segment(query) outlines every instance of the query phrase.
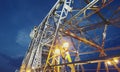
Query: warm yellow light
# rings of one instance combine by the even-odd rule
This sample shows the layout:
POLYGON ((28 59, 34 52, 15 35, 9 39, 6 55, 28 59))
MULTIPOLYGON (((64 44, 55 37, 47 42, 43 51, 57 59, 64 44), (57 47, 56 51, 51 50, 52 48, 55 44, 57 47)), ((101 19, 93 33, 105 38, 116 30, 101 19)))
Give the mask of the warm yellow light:
POLYGON ((27 69, 26 72, 31 72, 31 69, 27 69))
POLYGON ((112 65, 111 61, 107 61, 108 66, 109 65, 112 65))
POLYGON ((66 52, 66 54, 69 54, 69 52, 66 52))
POLYGON ((63 43, 63 48, 68 48, 69 47, 69 43, 68 42, 64 42, 66 43, 63 43))
POLYGON ((119 63, 119 60, 116 58, 112 59, 115 61, 113 62, 119 63))
POLYGON ((55 49, 54 53, 57 55, 60 55, 60 49, 55 49))

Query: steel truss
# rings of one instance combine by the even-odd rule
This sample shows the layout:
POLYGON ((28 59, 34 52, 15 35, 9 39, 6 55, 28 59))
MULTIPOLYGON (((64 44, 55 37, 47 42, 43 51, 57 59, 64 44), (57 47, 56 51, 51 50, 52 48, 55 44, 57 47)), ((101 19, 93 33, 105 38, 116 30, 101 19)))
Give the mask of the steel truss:
POLYGON ((106 48, 105 45, 108 27, 110 26, 114 26, 119 28, 120 18, 120 16, 114 17, 115 14, 119 13, 120 9, 119 7, 116 11, 114 11, 112 15, 106 19, 102 13, 100 11, 113 2, 113 0, 58 0, 56 3, 47 15, 39 25, 40 26, 35 27, 31 33, 31 36, 32 40, 29 46, 28 52, 26 54, 21 66, 20 71, 21 72, 66 72, 67 68, 71 68, 67 70, 70 72, 85 72, 88 70, 83 66, 90 63, 92 64, 97 63, 97 68, 93 71, 100 72, 101 70, 101 64, 104 63, 106 72, 109 72, 109 68, 107 62, 109 60, 110 60, 114 67, 118 72, 120 72, 120 68, 114 60, 114 58, 115 58, 119 59, 120 55, 120 54, 113 56, 109 56, 109 55, 108 51, 119 50, 120 50, 120 47, 106 48), (89 56, 90 54, 94 54, 96 58, 94 59, 91 57, 89 57, 93 59, 83 60, 82 57, 83 56, 87 54, 89 56), (97 17, 96 22, 91 22, 93 21, 89 19, 95 19, 97 15, 97 17), (82 51, 85 45, 88 50, 82 51), (95 33, 99 31, 99 34, 95 33))

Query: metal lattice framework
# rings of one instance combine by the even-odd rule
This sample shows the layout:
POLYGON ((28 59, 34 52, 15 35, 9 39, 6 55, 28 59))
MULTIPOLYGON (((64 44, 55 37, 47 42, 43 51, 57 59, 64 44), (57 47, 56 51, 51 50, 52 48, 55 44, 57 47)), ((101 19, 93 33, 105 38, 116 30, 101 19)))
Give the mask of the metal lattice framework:
POLYGON ((120 50, 120 46, 114 46, 109 47, 106 45, 107 33, 108 32, 110 32, 109 27, 113 27, 113 26, 118 28, 120 27, 119 22, 120 24, 120 15, 119 10, 120 12, 120 8, 118 5, 115 10, 109 8, 109 4, 112 4, 113 0, 58 0, 56 3, 44 19, 40 24, 40 25, 34 28, 31 34, 32 41, 31 42, 29 46, 29 48, 23 61, 20 70, 20 72, 70 72, 85 72, 90 71, 95 72, 101 72, 99 71, 104 70, 107 72, 113 68, 109 68, 108 64, 112 63, 111 64, 115 67, 113 69, 118 70, 116 71, 120 72, 120 68, 119 67, 116 63, 120 56, 120 53, 117 54, 117 53, 112 56, 109 52, 113 51, 117 51, 120 50), (106 9, 108 9, 112 10, 111 14, 107 14, 110 15, 105 17, 105 15, 101 13, 101 10, 106 11, 106 9), (87 69, 89 66, 86 68, 86 65, 90 65, 88 64, 95 65, 92 67, 97 67, 94 69, 91 68, 87 69), (104 64, 105 68, 101 68, 102 64, 104 64))

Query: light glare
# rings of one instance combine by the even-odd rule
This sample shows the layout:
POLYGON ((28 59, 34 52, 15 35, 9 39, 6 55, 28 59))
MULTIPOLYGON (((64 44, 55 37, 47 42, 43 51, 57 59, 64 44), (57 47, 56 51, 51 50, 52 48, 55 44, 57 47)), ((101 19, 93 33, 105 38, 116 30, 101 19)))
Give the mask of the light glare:
POLYGON ((119 60, 116 58, 112 59, 115 61, 113 62, 119 63, 119 60))
POLYGON ((111 61, 107 61, 108 66, 109 65, 112 65, 111 61))
POLYGON ((31 72, 30 68, 29 70, 28 68, 26 72, 31 72))
POLYGON ((68 42, 64 42, 66 43, 63 43, 63 47, 65 48, 68 48, 69 47, 69 43, 68 42))
POLYGON ((60 55, 60 49, 55 49, 55 52, 53 52, 57 55, 60 55))

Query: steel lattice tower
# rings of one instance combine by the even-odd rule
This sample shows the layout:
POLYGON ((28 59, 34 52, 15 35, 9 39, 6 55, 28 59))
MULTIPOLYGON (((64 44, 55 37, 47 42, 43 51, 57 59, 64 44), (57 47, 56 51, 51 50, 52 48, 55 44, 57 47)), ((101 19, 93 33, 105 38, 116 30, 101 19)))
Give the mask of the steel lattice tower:
POLYGON ((112 46, 108 48, 106 45, 107 33, 111 31, 107 28, 114 26, 118 28, 120 27, 119 25, 120 21, 120 15, 119 10, 120 12, 120 8, 118 5, 115 10, 109 7, 111 3, 112 5, 113 0, 58 0, 56 3, 47 15, 39 25, 40 26, 35 26, 33 30, 30 35, 32 39, 31 44, 30 42, 29 48, 22 63, 20 70, 20 72, 90 72, 88 71, 95 72, 99 72, 102 70, 109 72, 109 68, 110 69, 108 65, 111 64, 113 65, 115 70, 119 72, 120 72, 120 68, 117 64, 120 56, 120 53, 112 55, 109 52, 117 50, 117 52, 120 48, 120 46, 112 46), (111 11, 108 17, 107 15, 106 15, 101 13, 101 10, 106 11, 111 11), (86 65, 91 65, 92 67, 92 63, 94 68, 95 69, 88 68, 90 69, 86 69, 86 65), (105 67, 101 69, 102 64, 105 67))

